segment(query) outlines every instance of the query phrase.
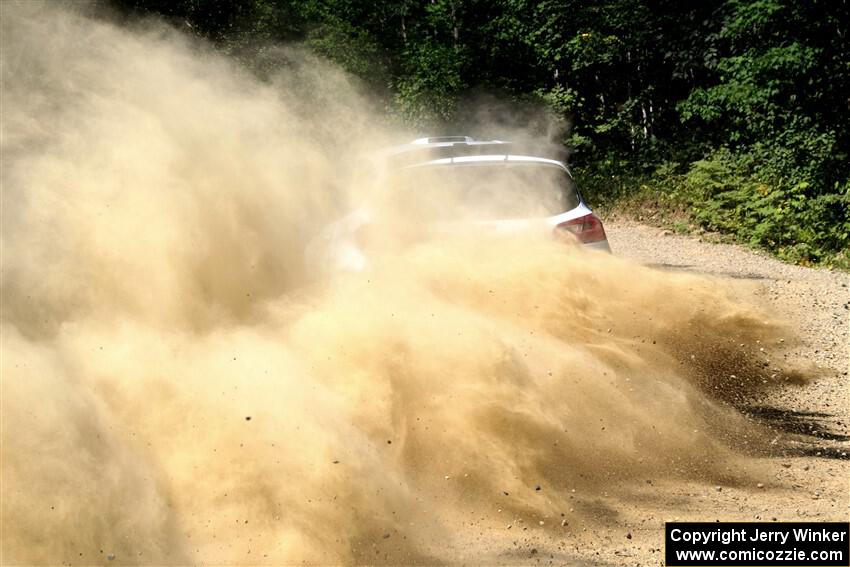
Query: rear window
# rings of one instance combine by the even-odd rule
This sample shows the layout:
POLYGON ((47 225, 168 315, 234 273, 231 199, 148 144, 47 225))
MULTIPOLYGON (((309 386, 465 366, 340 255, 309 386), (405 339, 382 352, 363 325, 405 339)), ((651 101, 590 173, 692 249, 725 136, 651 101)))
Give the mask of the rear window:
POLYGON ((382 206, 391 208, 392 212, 421 219, 442 220, 462 219, 483 220, 534 218, 556 215, 575 208, 580 202, 573 179, 561 168, 550 164, 486 163, 488 164, 439 165, 408 168, 394 172, 386 181, 381 193, 382 206))

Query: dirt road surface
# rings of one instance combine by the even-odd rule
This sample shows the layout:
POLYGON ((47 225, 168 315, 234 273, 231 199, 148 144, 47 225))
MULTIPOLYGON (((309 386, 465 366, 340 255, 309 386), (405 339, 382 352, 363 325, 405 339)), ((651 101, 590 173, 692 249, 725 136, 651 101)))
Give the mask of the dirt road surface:
POLYGON ((776 399, 764 400, 785 412, 785 419, 803 421, 808 417, 826 440, 842 441, 846 450, 850 425, 850 376, 850 274, 785 264, 763 253, 758 253, 740 246, 707 241, 711 237, 674 235, 667 231, 628 221, 620 221, 606 225, 612 246, 617 254, 666 270, 687 271, 746 282, 742 289, 751 288, 770 310, 795 327, 804 342, 793 354, 825 370, 823 378, 801 389, 791 388, 777 393, 776 399))
POLYGON ((788 356, 813 362, 822 378, 801 387, 788 386, 750 409, 752 417, 768 423, 777 431, 777 440, 786 448, 776 456, 759 459, 759 477, 750 485, 724 486, 666 481, 649 478, 635 488, 631 505, 605 500, 605 493, 596 499, 601 528, 567 525, 553 531, 547 524, 561 525, 560 518, 543 518, 535 525, 506 519, 499 527, 489 518, 474 523, 482 540, 492 534, 494 544, 473 545, 470 555, 458 550, 459 558, 505 564, 568 565, 663 565, 663 526, 665 521, 847 521, 850 516, 850 361, 850 276, 845 273, 788 265, 766 255, 735 245, 712 242, 710 236, 685 236, 629 221, 607 221, 606 228, 614 253, 663 270, 684 271, 735 280, 735 286, 743 294, 763 300, 767 309, 797 328, 803 342, 788 356))

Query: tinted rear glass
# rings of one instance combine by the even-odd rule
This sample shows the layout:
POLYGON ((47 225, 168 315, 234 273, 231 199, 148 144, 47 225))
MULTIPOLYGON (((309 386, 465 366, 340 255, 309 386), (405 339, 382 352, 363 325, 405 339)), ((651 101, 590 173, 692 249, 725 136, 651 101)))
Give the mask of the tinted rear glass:
POLYGON ((408 168, 396 172, 389 177, 382 193, 382 203, 401 215, 440 220, 468 218, 472 220, 539 218, 560 214, 578 206, 579 198, 572 178, 561 167, 545 164, 490 163, 486 164, 441 165, 408 168))

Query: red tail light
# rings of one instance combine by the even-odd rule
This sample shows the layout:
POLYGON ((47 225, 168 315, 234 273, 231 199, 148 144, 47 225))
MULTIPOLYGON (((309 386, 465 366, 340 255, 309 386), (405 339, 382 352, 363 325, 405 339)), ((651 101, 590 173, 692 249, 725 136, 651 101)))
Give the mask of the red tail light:
POLYGON ((566 231, 577 237, 580 242, 584 243, 588 243, 606 240, 606 235, 601 220, 593 213, 561 223, 556 227, 556 231, 561 230, 566 231))

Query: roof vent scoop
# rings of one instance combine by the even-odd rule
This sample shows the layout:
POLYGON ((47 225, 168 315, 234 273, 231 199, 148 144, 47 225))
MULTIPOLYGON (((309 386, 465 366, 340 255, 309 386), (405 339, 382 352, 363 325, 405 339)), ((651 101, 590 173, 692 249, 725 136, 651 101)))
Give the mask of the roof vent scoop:
POLYGON ((437 137, 432 137, 420 138, 413 141, 412 144, 422 145, 440 143, 469 143, 474 142, 474 139, 468 136, 439 136, 437 137))

